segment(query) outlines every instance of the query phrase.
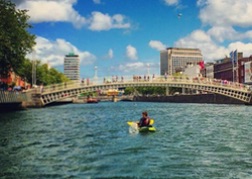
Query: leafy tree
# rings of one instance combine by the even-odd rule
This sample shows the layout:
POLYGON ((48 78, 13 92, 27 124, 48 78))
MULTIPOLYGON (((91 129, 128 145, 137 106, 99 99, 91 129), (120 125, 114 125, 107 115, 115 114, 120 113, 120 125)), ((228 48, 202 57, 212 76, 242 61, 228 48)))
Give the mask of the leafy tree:
POLYGON ((49 71, 49 84, 60 83, 68 80, 65 76, 65 75, 59 72, 54 68, 50 68, 49 71))
POLYGON ((136 91, 141 94, 146 95, 159 95, 157 94, 161 95, 164 95, 166 91, 166 88, 164 87, 137 87, 135 88, 131 87, 127 87, 125 90, 124 94, 126 95, 130 95, 135 93, 135 91, 136 91))
POLYGON ((49 69, 47 64, 42 64, 41 66, 39 61, 36 66, 36 74, 37 84, 41 84, 43 83, 45 85, 51 84, 49 69))
POLYGON ((174 94, 176 92, 182 93, 182 88, 174 87, 170 87, 169 89, 169 93, 172 94, 174 94))
POLYGON ((125 87, 124 94, 126 95, 130 95, 134 94, 135 89, 132 87, 127 87, 126 89, 125 87))
POLYGON ((137 87, 136 90, 140 93, 144 95, 164 95, 166 90, 166 88, 164 87, 137 87))
MULTIPOLYGON (((48 68, 48 65, 46 64, 41 64, 41 62, 42 61, 36 60, 36 83, 40 85, 40 84, 47 85, 64 82, 69 81, 69 80, 64 74, 59 72, 54 68, 48 68)), ((32 84, 32 63, 29 59, 25 59, 25 60, 22 67, 18 70, 19 75, 25 80, 29 83, 32 84)))
POLYGON ((13 71, 18 75, 18 69, 22 67, 23 63, 24 63, 26 54, 32 50, 32 48, 35 44, 35 36, 30 34, 27 30, 32 27, 27 22, 30 17, 26 14, 27 10, 22 10, 16 9, 15 4, 8 0, 0 0, 0 76, 6 77, 10 74, 8 73, 13 71))
POLYGON ((18 69, 18 73, 21 78, 27 82, 31 84, 32 84, 32 64, 30 60, 29 59, 25 59, 22 66, 18 69))

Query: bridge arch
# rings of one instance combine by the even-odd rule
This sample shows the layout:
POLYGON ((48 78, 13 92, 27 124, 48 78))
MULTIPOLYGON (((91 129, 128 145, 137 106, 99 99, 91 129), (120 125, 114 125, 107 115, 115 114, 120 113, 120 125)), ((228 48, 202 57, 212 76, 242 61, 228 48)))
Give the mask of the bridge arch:
POLYGON ((167 78, 163 76, 159 76, 148 80, 144 79, 138 80, 131 78, 133 77, 124 78, 124 80, 112 82, 105 82, 104 79, 105 78, 94 80, 88 83, 83 83, 79 81, 73 81, 66 83, 57 84, 48 86, 44 88, 39 92, 42 105, 46 105, 56 101, 61 100, 65 98, 76 96, 82 93, 91 92, 99 90, 105 90, 122 88, 127 87, 141 87, 146 86, 171 87, 185 88, 214 93, 230 97, 244 102, 245 103, 251 103, 251 91, 249 86, 243 84, 235 83, 223 80, 212 79, 206 78, 197 78, 191 79, 183 77, 173 77, 171 76, 167 78))

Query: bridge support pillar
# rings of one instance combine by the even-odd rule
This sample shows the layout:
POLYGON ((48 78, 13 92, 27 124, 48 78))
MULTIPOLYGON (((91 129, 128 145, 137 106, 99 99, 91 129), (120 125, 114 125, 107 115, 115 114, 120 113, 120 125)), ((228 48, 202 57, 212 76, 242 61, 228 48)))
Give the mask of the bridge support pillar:
POLYGON ((169 94, 169 87, 167 85, 166 90, 166 96, 170 95, 169 94))
POLYGON ((37 108, 43 107, 43 104, 40 98, 41 98, 41 94, 33 94, 32 96, 33 104, 31 104, 35 107, 39 107, 37 108))

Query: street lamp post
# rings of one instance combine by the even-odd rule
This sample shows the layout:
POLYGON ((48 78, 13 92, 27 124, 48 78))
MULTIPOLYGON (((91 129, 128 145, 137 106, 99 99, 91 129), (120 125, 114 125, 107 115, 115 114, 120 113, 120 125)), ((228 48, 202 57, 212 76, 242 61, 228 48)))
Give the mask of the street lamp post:
POLYGON ((35 51, 33 48, 32 55, 32 86, 36 85, 36 62, 35 55, 35 51))
POLYGON ((94 81, 96 82, 98 78, 97 71, 98 67, 96 65, 94 68, 95 73, 94 74, 94 81))
POLYGON ((150 66, 148 62, 147 64, 147 74, 149 77, 150 73, 150 66))

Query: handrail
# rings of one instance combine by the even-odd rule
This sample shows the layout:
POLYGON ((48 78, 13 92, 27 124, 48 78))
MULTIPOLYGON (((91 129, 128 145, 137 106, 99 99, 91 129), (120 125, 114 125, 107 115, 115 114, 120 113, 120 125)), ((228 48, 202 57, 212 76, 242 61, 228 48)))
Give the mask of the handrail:
POLYGON ((152 85, 159 86, 157 85, 166 86, 182 86, 190 88, 201 89, 201 86, 215 88, 221 88, 225 90, 234 90, 239 93, 241 92, 247 95, 251 95, 251 89, 249 85, 239 84, 241 83, 232 82, 225 80, 214 79, 208 78, 199 77, 195 78, 182 77, 170 76, 157 76, 153 77, 143 76, 127 76, 119 78, 112 77, 112 79, 106 77, 104 78, 98 78, 90 80, 88 79, 81 81, 70 81, 62 83, 45 86, 41 86, 37 88, 31 89, 24 92, 12 91, 0 91, 0 103, 15 103, 30 102, 33 100, 32 97, 33 94, 38 97, 47 95, 51 97, 51 94, 61 92, 68 91, 74 91, 75 89, 79 89, 83 90, 84 88, 91 89, 97 89, 105 87, 106 88, 114 87, 127 86, 131 85, 135 86, 139 85, 140 86, 152 85))
POLYGON ((31 101, 31 93, 20 92, 16 91, 0 91, 0 103, 19 103, 24 102, 31 101))
POLYGON ((157 76, 153 78, 154 77, 142 76, 125 76, 127 77, 123 77, 123 81, 122 79, 117 80, 113 79, 109 80, 108 78, 101 78, 93 79, 92 81, 88 80, 82 81, 71 81, 63 83, 55 84, 43 87, 40 87, 40 89, 36 91, 39 93, 50 93, 50 92, 62 90, 67 89, 80 88, 86 86, 90 86, 101 85, 110 84, 129 83, 168 83, 166 84, 172 83, 176 83, 195 84, 199 84, 213 86, 220 86, 234 89, 238 90, 237 89, 248 92, 251 91, 250 86, 248 85, 243 84, 234 82, 232 82, 225 80, 214 79, 201 77, 191 78, 185 77, 167 76, 157 76))

